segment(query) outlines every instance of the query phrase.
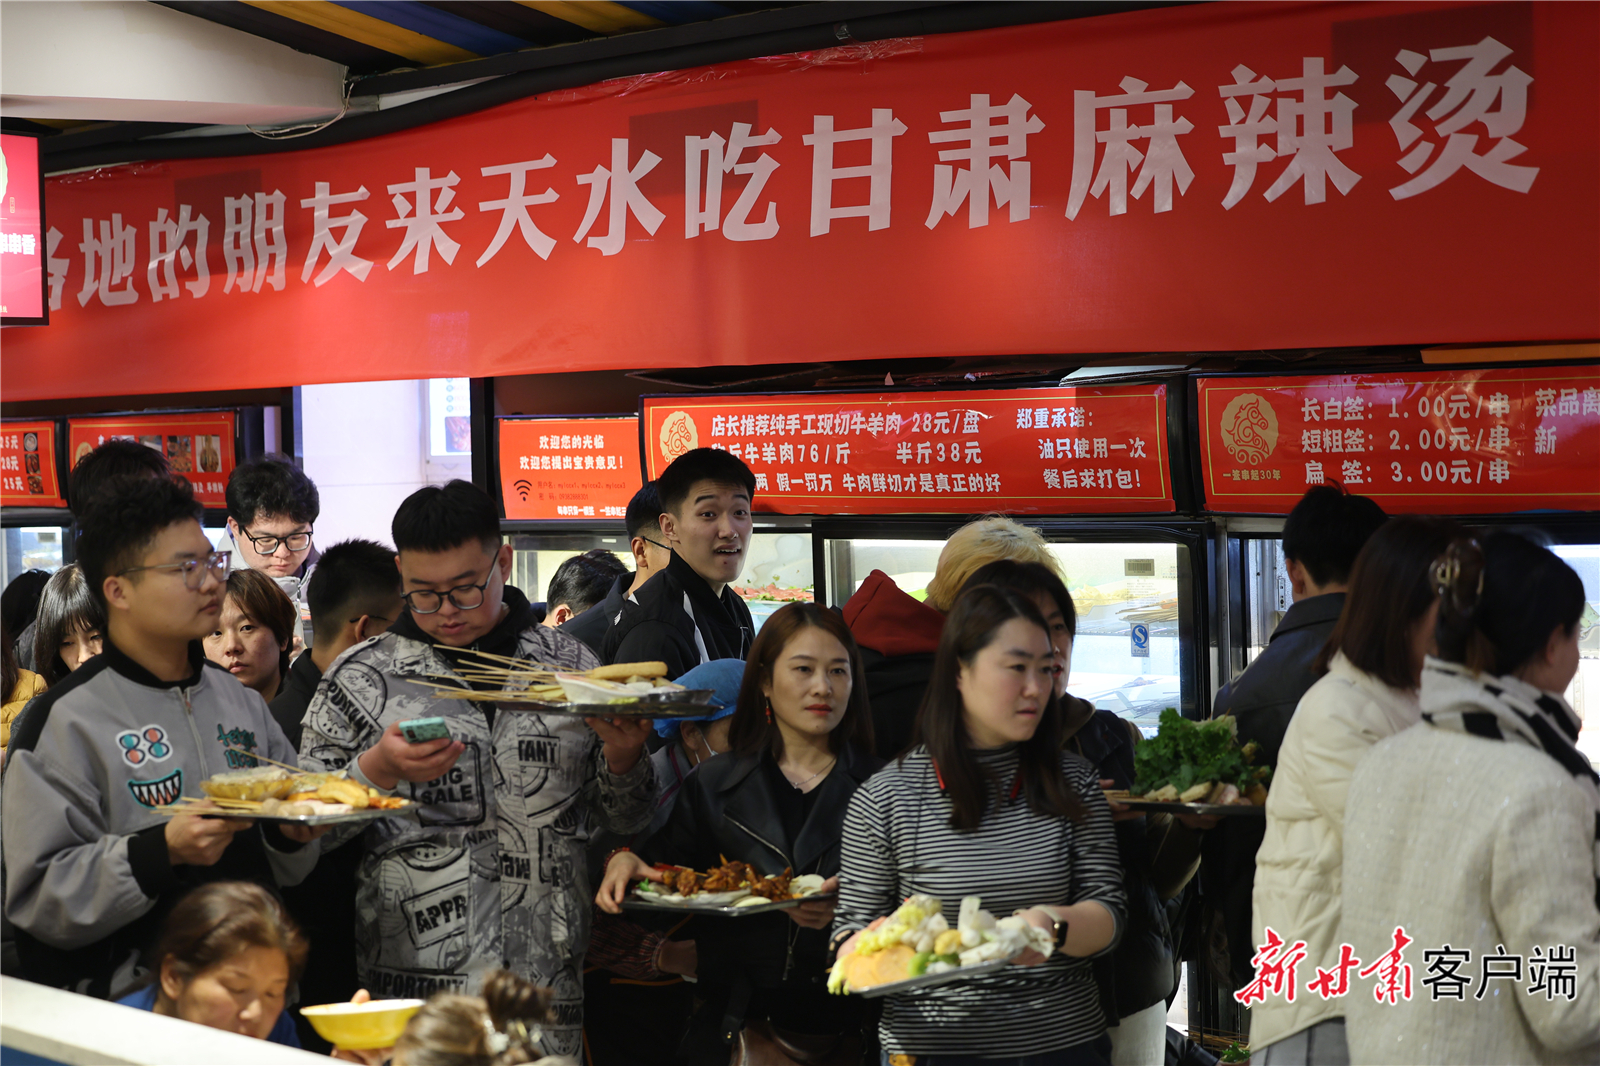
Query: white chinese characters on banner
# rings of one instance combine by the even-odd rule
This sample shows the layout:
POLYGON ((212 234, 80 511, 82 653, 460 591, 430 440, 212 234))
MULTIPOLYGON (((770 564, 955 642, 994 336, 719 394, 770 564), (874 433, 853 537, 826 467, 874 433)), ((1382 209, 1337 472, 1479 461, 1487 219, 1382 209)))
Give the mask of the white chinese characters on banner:
POLYGON ((946 214, 953 217, 965 200, 968 207, 968 229, 988 225, 991 192, 996 207, 1009 206, 1009 221, 1024 221, 1030 216, 1031 164, 1023 159, 1027 151, 1027 136, 1045 129, 1039 116, 1027 114, 1033 105, 1015 93, 1005 105, 991 106, 989 94, 971 94, 969 108, 940 112, 944 123, 965 123, 964 128, 929 131, 929 143, 968 142, 966 147, 939 150, 940 165, 935 166, 933 199, 925 225, 932 230, 946 214), (1009 172, 993 161, 1000 158, 1010 160, 1009 172), (965 169, 943 164, 966 163, 965 169))
POLYGON ((47 230, 46 259, 49 283, 49 307, 51 311, 61 311, 62 299, 71 260, 65 257, 58 258, 54 254, 65 236, 53 226, 47 230))
POLYGON ((203 214, 191 215, 192 205, 184 204, 179 206, 179 217, 175 220, 169 218, 167 209, 161 208, 149 227, 151 255, 147 265, 147 279, 153 302, 159 302, 164 298, 179 298, 177 266, 180 260, 185 271, 194 269, 195 278, 183 284, 195 298, 204 297, 210 286, 207 250, 210 222, 203 214), (191 237, 195 251, 190 252, 191 237))
POLYGON ((1336 153, 1353 145, 1353 113, 1357 105, 1341 91, 1329 100, 1326 89, 1353 84, 1358 78, 1346 65, 1333 74, 1325 74, 1323 57, 1304 57, 1301 77, 1276 80, 1256 74, 1243 63, 1232 70, 1235 83, 1219 87, 1231 124, 1218 128, 1223 137, 1235 139, 1235 150, 1224 154, 1224 162, 1234 167, 1233 181, 1221 205, 1231 210, 1251 189, 1258 164, 1277 158, 1290 158, 1290 162, 1262 196, 1273 203, 1299 180, 1303 185, 1305 204, 1320 204, 1326 201, 1326 184, 1330 179, 1340 194, 1347 195, 1361 177, 1339 160, 1336 153), (1257 138, 1270 133, 1276 134, 1276 149, 1258 143, 1257 138), (1275 117, 1266 117, 1273 91, 1277 92, 1275 117), (1247 113, 1237 99, 1249 95, 1251 107, 1247 113))
POLYGON ((600 165, 593 171, 576 179, 578 183, 590 185, 590 195, 584 218, 573 238, 575 242, 583 241, 596 221, 609 193, 610 201, 606 235, 587 237, 587 246, 600 250, 606 257, 621 252, 625 239, 627 215, 631 212, 653 237, 666 217, 638 189, 638 181, 653 170, 662 159, 654 153, 645 149, 636 167, 629 169, 629 142, 628 138, 613 138, 612 143, 611 169, 600 165))
POLYGON ((903 135, 908 128, 893 116, 892 108, 873 108, 871 126, 849 130, 836 130, 833 115, 814 115, 812 133, 802 136, 802 142, 813 147, 810 230, 813 237, 828 233, 833 219, 867 217, 869 232, 888 228, 891 220, 891 189, 893 138, 903 135), (833 204, 833 185, 835 181, 861 177, 869 178, 868 204, 840 207, 833 204), (836 144, 855 140, 870 140, 870 162, 863 166, 837 167, 833 164, 836 144))
MULTIPOLYGON (((1151 213, 1172 213, 1195 179, 1185 151, 1198 143, 1187 109, 1195 93, 1183 79, 1162 90, 1129 76, 1108 96, 1093 89, 1073 89, 1070 175, 1033 173, 1028 138, 1048 134, 1048 119, 1020 94, 967 93, 967 106, 939 111, 941 127, 925 131, 936 156, 925 226, 931 230, 965 210, 967 229, 987 227, 994 208, 1014 224, 1031 220, 1031 201, 1041 184, 1066 193, 1065 218, 1076 221, 1089 199, 1103 200, 1108 217, 1123 215, 1148 192, 1151 213)), ((1513 50, 1492 36, 1475 44, 1398 53, 1386 85, 1401 103, 1390 121, 1409 180, 1386 191, 1397 201, 1423 194, 1464 169, 1502 189, 1529 193, 1540 168, 1508 162, 1528 150, 1514 139, 1525 123, 1531 76, 1515 64, 1513 50)), ((223 196, 221 205, 181 204, 125 225, 122 214, 83 220, 81 307, 97 296, 106 307, 138 301, 140 265, 154 301, 209 292, 208 215, 222 218, 223 293, 285 290, 289 240, 284 190, 223 196), (148 258, 138 259, 141 229, 151 234, 148 258)), ((1356 103, 1341 90, 1360 80, 1347 64, 1330 73, 1326 56, 1301 56, 1298 77, 1235 64, 1231 83, 1217 87, 1228 122, 1215 127, 1231 180, 1221 205, 1229 211, 1254 192, 1275 203, 1300 184, 1306 206, 1328 202, 1328 184, 1346 198, 1362 179, 1340 156, 1354 145, 1356 103)), ((781 131, 741 122, 705 136, 685 136, 684 236, 690 240, 717 229, 727 241, 764 241, 778 237, 781 211, 771 187, 780 159, 767 151, 785 141, 781 131), (745 180, 731 208, 723 201, 729 174, 745 180)), ((836 115, 818 114, 800 140, 811 153, 809 235, 827 236, 835 220, 863 218, 870 233, 891 227, 894 141, 908 130, 890 107, 873 107, 869 125, 839 130, 836 115), (836 145, 862 141, 863 165, 836 165, 836 145)), ((667 217, 639 187, 662 158, 645 148, 634 162, 629 138, 610 138, 609 163, 563 179, 588 188, 587 206, 573 241, 611 257, 625 249, 630 214, 654 237, 667 217)), ((455 201, 463 183, 454 169, 435 179, 429 167, 415 167, 413 180, 386 185, 396 214, 384 226, 403 232, 386 266, 394 272, 409 258, 413 276, 455 263, 461 243, 451 230, 467 214, 455 201)), ((557 159, 547 151, 541 158, 479 166, 470 180, 494 179, 493 193, 473 201, 479 213, 499 212, 498 226, 474 262, 481 268, 505 251, 514 231, 540 260, 550 260, 558 242, 538 227, 531 208, 557 202, 557 159), (541 193, 528 191, 529 175, 538 170, 552 178, 541 193)), ((365 282, 373 262, 357 253, 368 216, 353 206, 338 216, 332 210, 369 199, 366 185, 336 194, 325 180, 299 206, 310 211, 311 234, 300 281, 321 287, 343 272, 365 282)), ((53 309, 70 283, 72 260, 55 256, 61 235, 55 230, 47 265, 53 309)), ((21 252, 27 238, 0 243, 0 253, 21 252)))
POLYGON ((1540 169, 1507 162, 1528 150, 1512 138, 1525 122, 1527 91, 1533 77, 1511 64, 1501 74, 1490 74, 1493 68, 1511 55, 1513 50, 1489 36, 1473 46, 1432 49, 1427 56, 1405 49, 1395 59, 1414 78, 1430 59, 1435 63, 1466 61, 1445 82, 1445 91, 1424 114, 1435 121, 1435 135, 1448 139, 1437 156, 1432 155, 1437 144, 1424 138, 1424 131, 1412 121, 1437 87, 1431 80, 1419 85, 1410 78, 1391 74, 1386 84, 1403 105, 1389 122, 1402 150, 1410 149, 1399 161, 1402 168, 1416 177, 1388 191, 1398 201, 1433 189, 1464 167, 1490 183, 1520 193, 1528 193, 1540 169), (1482 153, 1475 152, 1480 135, 1463 131, 1477 122, 1495 143, 1482 153))
POLYGON ((368 218, 359 210, 352 209, 348 215, 332 216, 330 208, 334 205, 364 201, 371 195, 363 185, 354 193, 331 194, 329 182, 314 182, 314 196, 300 200, 301 207, 313 209, 313 237, 301 274, 302 283, 312 282, 312 275, 324 251, 328 254, 328 263, 315 277, 314 285, 320 288, 343 270, 361 281, 365 280, 372 266, 372 262, 354 254, 355 245, 368 218), (335 228, 343 231, 339 240, 335 241, 331 233, 335 228))
POLYGON ((1147 91, 1148 83, 1126 76, 1119 84, 1123 94, 1100 97, 1091 90, 1074 91, 1074 145, 1072 177, 1065 217, 1075 220, 1087 194, 1099 198, 1109 190, 1109 215, 1126 214, 1129 173, 1139 172, 1130 194, 1137 199, 1154 186, 1153 209, 1156 214, 1173 210, 1172 186, 1176 184, 1180 195, 1187 190, 1194 176, 1176 138, 1193 130, 1193 124, 1183 117, 1174 118, 1173 102, 1189 99, 1194 91, 1181 80, 1170 90, 1147 91), (1129 107, 1151 105, 1153 119, 1141 127, 1128 124, 1129 107), (1099 110, 1109 110, 1109 128, 1099 131, 1096 117, 1099 110), (1095 164, 1097 143, 1106 145, 1097 171, 1095 164), (1143 154, 1131 142, 1142 139, 1148 142, 1143 154))
POLYGON ((780 165, 765 152, 748 161, 741 160, 745 150, 776 145, 782 136, 770 127, 764 135, 752 136, 750 123, 734 123, 726 141, 717 133, 704 137, 685 136, 685 237, 694 238, 701 232, 720 228, 726 239, 736 241, 771 240, 779 231, 775 202, 767 201, 764 221, 752 224, 748 218, 765 191, 765 184, 780 165), (721 219, 722 190, 725 172, 748 176, 745 186, 725 219, 721 219))
POLYGON ((457 221, 465 216, 461 208, 450 208, 459 178, 453 170, 441 178, 433 178, 429 167, 414 168, 414 181, 387 185, 398 217, 385 222, 387 228, 404 228, 403 243, 386 265, 392 272, 408 255, 413 257, 413 275, 425 273, 430 269, 430 250, 436 248, 447 264, 452 264, 460 245, 443 230, 443 223, 457 221))
POLYGON ((553 168, 557 160, 547 152, 541 159, 480 168, 483 177, 508 175, 510 179, 509 193, 505 199, 479 202, 479 212, 498 210, 502 212, 500 223, 493 240, 476 262, 476 266, 481 267, 491 260, 506 243, 513 228, 517 228, 528 247, 542 259, 547 261, 557 242, 537 227, 527 210, 529 206, 555 202, 560 196, 549 186, 543 193, 530 195, 525 191, 529 170, 553 168))

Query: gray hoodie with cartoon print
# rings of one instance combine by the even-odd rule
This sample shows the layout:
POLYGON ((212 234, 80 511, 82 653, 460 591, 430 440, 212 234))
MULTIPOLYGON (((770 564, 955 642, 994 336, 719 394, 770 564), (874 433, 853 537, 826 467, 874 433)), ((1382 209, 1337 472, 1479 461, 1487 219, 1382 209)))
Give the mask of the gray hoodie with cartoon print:
POLYGON ((190 645, 191 678, 163 683, 105 640, 104 651, 32 703, 14 729, 3 777, 4 909, 18 930, 18 949, 28 980, 110 998, 122 995, 136 980, 138 955, 154 939, 169 908, 194 885, 217 880, 248 880, 270 887, 299 883, 317 861, 320 845, 296 845, 273 829, 257 826, 236 834, 218 862, 210 868, 172 864, 164 832, 169 819, 156 809, 187 795, 200 795, 199 781, 218 772, 258 765, 251 752, 294 765, 295 754, 260 695, 203 658, 198 640, 190 645))
MULTIPOLYGON (((556 991, 552 1020, 544 1026, 546 1050, 575 1055, 581 1051, 582 971, 593 904, 584 855, 590 823, 628 835, 648 825, 657 789, 651 761, 643 757, 625 774, 612 774, 603 758, 601 741, 581 719, 507 710, 462 699, 440 699, 431 683, 458 677, 452 660, 470 657, 471 649, 437 648, 407 615, 386 633, 349 649, 329 666, 304 719, 301 765, 311 770, 348 767, 352 777, 370 785, 356 761, 393 722, 443 716, 453 737, 467 746, 451 770, 433 782, 400 782, 396 793, 418 804, 417 817, 383 819, 361 832, 357 874, 355 938, 358 976, 375 997, 425 997, 438 989, 474 993, 486 972, 502 967, 556 991)), ((533 623, 527 600, 514 587, 506 587, 509 615, 474 647, 575 672, 599 665, 593 651, 572 636, 533 623)))

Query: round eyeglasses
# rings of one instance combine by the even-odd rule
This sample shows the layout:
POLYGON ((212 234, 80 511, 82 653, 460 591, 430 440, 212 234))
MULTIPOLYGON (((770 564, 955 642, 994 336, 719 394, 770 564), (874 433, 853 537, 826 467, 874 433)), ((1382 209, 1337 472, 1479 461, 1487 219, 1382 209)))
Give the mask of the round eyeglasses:
POLYGON ((269 556, 275 554, 281 544, 287 546, 290 552, 299 552, 307 550, 311 544, 312 531, 295 532, 282 537, 271 535, 256 536, 241 528, 241 533, 251 542, 256 553, 262 556, 269 556))
POLYGON ((431 590, 417 590, 406 593, 402 596, 412 613, 424 615, 439 612, 446 597, 452 605, 461 610, 473 610, 482 606, 486 598, 486 589, 494 574, 492 569, 490 574, 482 584, 467 584, 455 587, 443 593, 431 590))
POLYGON ((229 572, 231 551, 213 551, 203 558, 197 558, 175 563, 157 564, 127 568, 112 575, 119 576, 146 570, 182 572, 186 587, 192 591, 198 591, 203 585, 207 572, 219 582, 226 581, 229 572))

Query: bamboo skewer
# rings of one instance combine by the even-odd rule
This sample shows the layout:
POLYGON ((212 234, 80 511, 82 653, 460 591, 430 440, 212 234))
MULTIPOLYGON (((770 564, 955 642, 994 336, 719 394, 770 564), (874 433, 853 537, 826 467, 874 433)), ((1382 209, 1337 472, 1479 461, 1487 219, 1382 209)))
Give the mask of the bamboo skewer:
POLYGON ((261 762, 283 769, 297 775, 307 772, 296 766, 276 761, 257 753, 234 747, 228 747, 224 749, 255 758, 261 762))

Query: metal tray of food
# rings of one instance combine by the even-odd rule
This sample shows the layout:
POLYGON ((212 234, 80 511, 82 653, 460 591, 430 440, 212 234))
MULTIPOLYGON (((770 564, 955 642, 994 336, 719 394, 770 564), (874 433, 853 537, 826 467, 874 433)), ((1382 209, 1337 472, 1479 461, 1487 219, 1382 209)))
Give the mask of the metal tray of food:
POLYGON ((260 811, 230 810, 208 807, 177 806, 157 809, 157 813, 170 816, 191 814, 210 819, 231 819, 269 823, 302 825, 312 827, 372 822, 387 817, 415 815, 419 808, 415 803, 399 808, 378 808, 356 809, 341 813, 306 815, 267 814, 260 811))
MULTIPOLYGON (((801 897, 740 906, 737 899, 729 902, 694 902, 692 897, 681 902, 672 902, 650 898, 654 893, 642 894, 635 891, 621 904, 625 910, 667 913, 743 917, 790 909, 811 901, 825 902, 837 899, 837 893, 815 893, 801 897)), ((713 897, 722 898, 734 895, 733 893, 711 893, 713 897)), ((738 899, 750 899, 752 894, 745 892, 738 899)))
POLYGON ((706 715, 715 690, 672 689, 635 698, 603 703, 580 703, 516 698, 514 694, 496 693, 493 700, 499 710, 576 717, 632 717, 651 718, 696 717, 706 715))
POLYGON ((1010 965, 1020 952, 1003 958, 961 967, 937 974, 926 974, 859 990, 851 989, 850 994, 869 999, 922 990, 960 982, 993 973, 1010 965))
POLYGON ((1107 793, 1107 801, 1119 804, 1132 810, 1218 816, 1264 816, 1265 807, 1252 804, 1218 804, 1195 802, 1155 801, 1129 797, 1107 793))

